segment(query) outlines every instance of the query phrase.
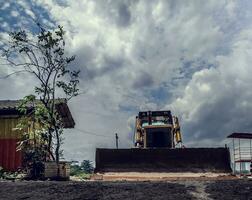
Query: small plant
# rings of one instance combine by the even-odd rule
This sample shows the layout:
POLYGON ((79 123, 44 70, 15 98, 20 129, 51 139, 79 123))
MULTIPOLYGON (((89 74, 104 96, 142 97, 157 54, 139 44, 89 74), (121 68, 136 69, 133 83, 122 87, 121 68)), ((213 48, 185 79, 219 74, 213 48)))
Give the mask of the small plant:
POLYGON ((78 165, 71 165, 70 168, 70 176, 78 176, 83 173, 84 173, 80 166, 78 165))
POLYGON ((90 174, 93 173, 94 169, 92 162, 93 161, 87 160, 83 160, 81 164, 81 169, 82 169, 84 173, 90 174))
POLYGON ((3 178, 4 171, 2 167, 0 165, 0 179, 3 178))
POLYGON ((41 155, 42 150, 41 152, 38 148, 34 148, 34 149, 27 150, 25 151, 23 160, 24 166, 28 173, 28 178, 31 179, 38 179, 43 177, 44 171, 44 155, 41 155))
POLYGON ((71 165, 70 170, 70 176, 73 176, 80 180, 90 179, 90 177, 94 170, 94 168, 92 164, 92 161, 88 160, 82 160, 84 161, 80 165, 74 164, 76 165, 71 165))
POLYGON ((9 172, 5 171, 3 167, 0 166, 0 179, 7 180, 12 180, 23 179, 25 178, 25 174, 20 171, 13 172, 9 172))

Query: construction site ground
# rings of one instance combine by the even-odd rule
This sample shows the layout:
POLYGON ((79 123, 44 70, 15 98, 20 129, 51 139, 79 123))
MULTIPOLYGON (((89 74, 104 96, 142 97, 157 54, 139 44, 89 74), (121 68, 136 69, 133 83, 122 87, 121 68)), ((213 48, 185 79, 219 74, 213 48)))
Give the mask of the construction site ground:
POLYGON ((65 200, 116 200, 120 199, 135 200, 148 200, 152 199, 158 200, 165 199, 163 200, 176 199, 182 200, 185 199, 216 199, 229 200, 252 199, 252 180, 248 179, 232 179, 218 180, 210 179, 212 180, 183 179, 185 180, 167 181, 68 181, 64 182, 46 181, 19 181, 15 182, 5 181, 0 181, 0 199, 3 200, 31 199, 42 200, 56 199, 65 200))
POLYGON ((143 172, 107 172, 105 173, 98 173, 94 174, 91 178, 93 180, 116 181, 149 181, 147 180, 154 181, 162 181, 191 180, 226 180, 237 179, 237 177, 232 175, 229 173, 210 173, 212 172, 199 173, 183 172, 179 173, 179 172, 174 173, 168 172, 170 173, 162 172, 153 172, 149 173, 143 172))

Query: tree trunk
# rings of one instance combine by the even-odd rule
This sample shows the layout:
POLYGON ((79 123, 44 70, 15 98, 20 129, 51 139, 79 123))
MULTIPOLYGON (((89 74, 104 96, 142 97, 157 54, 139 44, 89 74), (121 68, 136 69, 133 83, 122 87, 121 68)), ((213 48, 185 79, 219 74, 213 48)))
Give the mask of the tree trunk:
POLYGON ((59 156, 60 145, 60 141, 59 134, 58 130, 55 130, 56 138, 56 145, 55 152, 55 156, 57 167, 58 168, 57 171, 57 175, 59 178, 60 174, 60 170, 59 161, 60 154, 59 156))

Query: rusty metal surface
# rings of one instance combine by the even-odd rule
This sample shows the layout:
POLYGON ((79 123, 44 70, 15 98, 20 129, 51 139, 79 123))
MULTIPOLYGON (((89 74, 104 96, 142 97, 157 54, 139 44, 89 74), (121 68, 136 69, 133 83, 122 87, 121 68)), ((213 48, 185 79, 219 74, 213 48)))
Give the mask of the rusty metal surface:
POLYGON ((0 166, 9 171, 14 171, 21 167, 22 161, 22 156, 20 151, 16 151, 16 147, 17 145, 18 139, 0 139, 0 166))
POLYGON ((226 148, 186 148, 184 149, 96 149, 96 171, 99 172, 164 172, 209 172, 231 172, 229 150, 226 148))
POLYGON ((14 118, 0 118, 0 139, 16 139, 21 137, 20 132, 17 132, 19 131, 12 129, 15 128, 18 122, 18 119, 14 118))
POLYGON ((18 122, 18 118, 0 118, 0 166, 9 171, 14 171, 21 167, 21 152, 16 152, 17 142, 19 141, 20 135, 21 137, 20 132, 13 130, 16 126, 18 122))

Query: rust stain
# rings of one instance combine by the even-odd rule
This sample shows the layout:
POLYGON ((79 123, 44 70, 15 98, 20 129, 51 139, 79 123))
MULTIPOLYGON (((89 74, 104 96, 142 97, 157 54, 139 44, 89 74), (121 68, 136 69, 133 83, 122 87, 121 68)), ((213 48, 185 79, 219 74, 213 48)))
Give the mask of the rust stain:
POLYGON ((0 166, 9 171, 14 171, 21 167, 22 163, 22 155, 20 151, 16 151, 17 143, 20 140, 16 139, 0 139, 0 166))

